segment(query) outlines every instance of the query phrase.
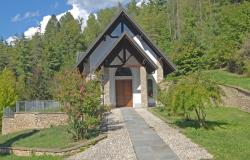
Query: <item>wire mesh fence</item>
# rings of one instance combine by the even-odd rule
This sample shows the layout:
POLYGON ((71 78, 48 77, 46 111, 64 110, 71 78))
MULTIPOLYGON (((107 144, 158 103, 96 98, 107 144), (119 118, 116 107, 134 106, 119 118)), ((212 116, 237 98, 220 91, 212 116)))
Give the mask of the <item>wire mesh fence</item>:
POLYGON ((36 100, 32 101, 17 101, 15 107, 8 107, 4 109, 3 113, 4 117, 11 117, 13 116, 15 112, 50 112, 58 112, 62 110, 61 105, 58 101, 50 100, 36 100))

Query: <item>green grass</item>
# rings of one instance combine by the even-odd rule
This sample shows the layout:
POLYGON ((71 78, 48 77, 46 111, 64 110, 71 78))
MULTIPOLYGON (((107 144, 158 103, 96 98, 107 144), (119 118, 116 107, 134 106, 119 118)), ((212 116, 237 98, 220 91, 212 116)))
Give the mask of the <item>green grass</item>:
POLYGON ((62 157, 50 156, 35 156, 27 157, 23 157, 12 155, 5 154, 7 155, 0 154, 0 160, 60 160, 64 159, 62 157))
POLYGON ((221 84, 231 85, 233 86, 237 86, 239 87, 250 91, 250 78, 235 74, 231 73, 221 70, 209 70, 204 72, 213 80, 221 84))
POLYGON ((55 127, 46 129, 38 130, 29 130, 6 135, 0 136, 0 146, 11 146, 20 147, 39 148, 64 148, 67 146, 73 145, 74 143, 71 137, 70 133, 67 132, 67 128, 66 126, 63 126, 59 127, 55 127))
MULTIPOLYGON (((208 150, 212 154, 213 154, 215 159, 220 160, 248 160, 250 156, 250 114, 241 111, 237 109, 229 108, 213 108, 207 109, 206 114, 207 112, 207 117, 208 129, 200 128, 196 120, 185 121, 178 117, 169 116, 167 112, 161 108, 155 108, 151 110, 151 111, 158 116, 167 122, 176 127, 180 128, 182 133, 183 133, 188 137, 194 142, 202 146, 208 150)), ((194 117, 194 115, 191 116, 194 117)))

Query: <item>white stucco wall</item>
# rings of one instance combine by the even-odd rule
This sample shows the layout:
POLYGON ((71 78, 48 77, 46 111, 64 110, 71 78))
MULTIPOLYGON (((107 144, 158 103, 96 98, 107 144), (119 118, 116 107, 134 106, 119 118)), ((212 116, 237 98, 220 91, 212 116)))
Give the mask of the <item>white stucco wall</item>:
POLYGON ((131 69, 132 73, 133 77, 132 75, 133 92, 133 107, 138 108, 136 107, 141 107, 141 88, 140 73, 140 67, 134 67, 132 68, 131 69))
MULTIPOLYGON (((133 99, 133 107, 140 107, 141 105, 141 94, 140 77, 140 71, 139 66, 140 66, 139 62, 133 57, 131 57, 128 62, 124 65, 124 67, 130 67, 130 68, 132 73, 132 77, 124 77, 128 79, 132 79, 132 83, 133 99), (134 67, 136 66, 138 66, 138 67, 134 67), (129 66, 134 66, 132 67, 129 66)), ((123 79, 125 78, 123 77, 116 77, 115 75, 117 68, 108 68, 109 70, 110 91, 109 93, 110 97, 110 102, 112 106, 116 106, 116 99, 115 80, 119 79, 123 79)), ((117 64, 119 60, 116 60, 116 59, 111 63, 117 64)))
MULTIPOLYGON (((156 93, 157 83, 159 83, 159 73, 160 75, 161 73, 163 77, 162 67, 159 61, 157 56, 151 48, 140 38, 132 33, 130 29, 125 25, 124 27, 124 31, 131 35, 135 41, 145 52, 152 60, 161 70, 157 69, 154 73, 147 76, 153 80, 154 95, 158 94, 156 93)), ((133 99, 133 107, 141 107, 141 89, 140 68, 139 70, 140 65, 137 60, 133 57, 129 59, 129 60, 125 65, 124 67, 130 67, 133 75, 132 77, 133 99)), ((106 39, 101 42, 100 44, 93 52, 90 56, 88 65, 91 73, 93 72, 96 65, 103 57, 104 56, 106 56, 107 52, 111 48, 118 38, 111 38, 110 36, 106 36, 106 39)), ((107 72, 109 76, 109 92, 108 92, 110 99, 109 103, 113 106, 116 106, 115 80, 116 78, 115 76, 116 68, 108 68, 109 71, 107 72)), ((121 31, 121 26, 119 23, 118 25, 114 30, 111 35, 114 36, 119 36, 122 34, 121 31)), ((121 64, 121 61, 119 59, 115 59, 111 64, 121 64)), ((154 98, 149 98, 148 101, 153 104, 155 102, 154 98)))

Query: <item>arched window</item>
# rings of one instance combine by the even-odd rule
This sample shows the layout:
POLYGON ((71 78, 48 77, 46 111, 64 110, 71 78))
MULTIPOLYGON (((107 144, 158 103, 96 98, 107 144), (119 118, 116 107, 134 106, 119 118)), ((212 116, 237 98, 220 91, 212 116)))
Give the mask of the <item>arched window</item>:
POLYGON ((116 71, 115 76, 132 76, 132 73, 130 69, 129 68, 121 67, 122 68, 118 68, 116 71))

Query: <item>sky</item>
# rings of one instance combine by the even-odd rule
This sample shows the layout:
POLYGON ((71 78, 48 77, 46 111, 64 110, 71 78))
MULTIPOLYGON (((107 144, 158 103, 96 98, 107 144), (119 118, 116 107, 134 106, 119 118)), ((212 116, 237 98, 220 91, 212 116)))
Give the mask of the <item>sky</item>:
MULTIPOLYGON (((50 15, 55 14, 58 19, 67 12, 71 12, 71 13, 75 19, 79 18, 83 18, 84 22, 82 28, 86 25, 86 21, 90 13, 94 13, 99 10, 103 8, 110 7, 117 5, 118 1, 124 5, 130 1, 128 0, 2 0, 0 6, 0 37, 8 41, 12 41, 15 37, 15 35, 20 35, 24 34, 27 38, 31 38, 36 32, 44 33, 45 29, 47 23, 50 18, 50 15)), ((143 0, 137 0, 138 4, 143 0)))

